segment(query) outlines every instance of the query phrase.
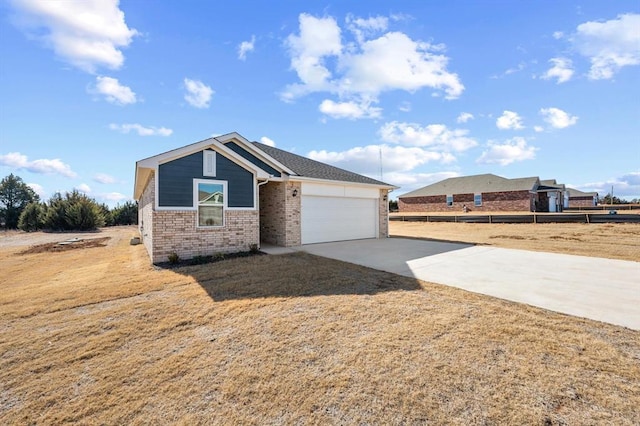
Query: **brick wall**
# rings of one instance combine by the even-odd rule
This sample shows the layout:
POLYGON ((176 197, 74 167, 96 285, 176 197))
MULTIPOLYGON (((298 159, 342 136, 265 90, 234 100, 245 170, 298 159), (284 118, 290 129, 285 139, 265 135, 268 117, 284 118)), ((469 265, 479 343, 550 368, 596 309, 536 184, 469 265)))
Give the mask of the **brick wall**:
POLYGON ((399 211, 404 213, 411 212, 448 212, 457 213, 462 211, 465 204, 470 211, 484 212, 497 211, 531 211, 531 194, 527 191, 511 191, 507 192, 486 193, 482 194, 482 206, 474 206, 474 193, 462 194, 453 194, 453 206, 447 206, 446 201, 446 195, 399 198, 398 201, 399 211))
POLYGON ((261 186, 259 195, 260 205, 260 236, 261 242, 286 247, 301 245, 301 183, 297 182, 270 182, 261 186), (293 196, 293 190, 297 190, 297 197, 293 196))
POLYGON ((379 198, 379 227, 378 238, 386 238, 389 236, 389 232, 388 223, 389 225, 388 216, 388 190, 381 188, 379 198))
POLYGON ((225 226, 218 228, 196 228, 197 212, 193 210, 175 211, 166 211, 162 210, 153 212, 153 239, 152 262, 156 263, 166 261, 169 254, 175 252, 183 259, 229 252, 247 251, 252 244, 259 244, 259 215, 257 210, 225 210, 225 226))
POLYGON ((570 197, 569 200, 569 207, 593 207, 594 205, 593 196, 585 196, 583 197, 570 197))
POLYGON ((153 230, 153 216, 155 192, 155 176, 152 174, 147 184, 139 201, 138 208, 138 226, 141 239, 150 257, 152 252, 153 230))
POLYGON ((285 246, 286 236, 286 231, 285 222, 286 210, 284 205, 285 197, 284 189, 286 185, 282 182, 269 182, 259 187, 260 231, 260 240, 264 243, 281 246, 285 246))

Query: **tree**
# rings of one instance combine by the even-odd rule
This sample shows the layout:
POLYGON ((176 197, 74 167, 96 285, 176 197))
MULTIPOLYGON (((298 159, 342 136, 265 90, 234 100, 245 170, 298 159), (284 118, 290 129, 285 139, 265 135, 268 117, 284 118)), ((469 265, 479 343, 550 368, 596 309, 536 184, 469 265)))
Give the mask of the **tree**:
POLYGON ((39 201, 39 196, 19 177, 11 174, 0 181, 0 223, 7 229, 17 229, 20 215, 25 208, 29 203, 39 201))
POLYGON ((606 194, 601 200, 600 198, 600 204, 610 205, 613 204, 628 204, 629 202, 623 199, 621 199, 615 196, 611 197, 611 193, 606 194))
POLYGON ((36 231, 42 229, 43 227, 45 211, 46 206, 39 202, 31 202, 25 207, 20 216, 18 223, 18 228, 22 230, 27 232, 36 231))
POLYGON ((110 210, 108 206, 104 203, 98 205, 104 218, 104 222, 105 222, 104 226, 112 226, 116 224, 114 221, 114 215, 112 210, 110 210))
POLYGON ((136 202, 126 201, 123 206, 117 205, 111 212, 113 219, 114 225, 128 225, 137 224, 138 220, 138 206, 136 202))
POLYGON ((74 190, 70 193, 66 193, 64 197, 58 193, 54 194, 49 201, 43 224, 45 229, 56 230, 89 230, 104 226, 105 220, 103 212, 100 206, 91 198, 74 190))

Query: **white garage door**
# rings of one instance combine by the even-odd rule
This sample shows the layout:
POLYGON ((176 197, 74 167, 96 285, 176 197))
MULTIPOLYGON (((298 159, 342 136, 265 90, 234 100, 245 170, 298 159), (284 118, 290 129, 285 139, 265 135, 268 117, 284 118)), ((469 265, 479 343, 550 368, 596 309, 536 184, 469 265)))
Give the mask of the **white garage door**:
POLYGON ((302 222, 301 220, 302 244, 370 238, 377 238, 377 224, 378 218, 377 199, 302 195, 301 201, 302 205, 301 210, 302 222))

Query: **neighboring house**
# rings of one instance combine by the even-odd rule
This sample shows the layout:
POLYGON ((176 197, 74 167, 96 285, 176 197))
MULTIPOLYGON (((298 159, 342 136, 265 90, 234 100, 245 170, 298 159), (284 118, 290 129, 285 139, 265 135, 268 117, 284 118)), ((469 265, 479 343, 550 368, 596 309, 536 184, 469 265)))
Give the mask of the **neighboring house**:
POLYGON ((218 253, 245 251, 264 243, 281 246, 294 246, 313 243, 366 238, 382 238, 388 236, 388 192, 396 187, 373 179, 256 142, 250 142, 236 132, 209 139, 138 161, 136 167, 134 195, 139 207, 139 228, 142 240, 153 263, 164 262, 172 252, 184 259, 218 253))
POLYGON ((592 207, 597 206, 599 199, 599 194, 596 192, 585 192, 575 189, 571 188, 567 188, 565 199, 568 197, 568 204, 567 206, 572 208, 587 207, 592 207))
POLYGON ((462 212, 465 208, 469 211, 527 211, 550 212, 562 211, 564 192, 564 185, 557 184, 555 180, 541 180, 537 177, 532 177, 509 179, 492 174, 478 175, 450 178, 405 194, 399 197, 398 202, 400 212, 444 212, 451 211, 462 212))

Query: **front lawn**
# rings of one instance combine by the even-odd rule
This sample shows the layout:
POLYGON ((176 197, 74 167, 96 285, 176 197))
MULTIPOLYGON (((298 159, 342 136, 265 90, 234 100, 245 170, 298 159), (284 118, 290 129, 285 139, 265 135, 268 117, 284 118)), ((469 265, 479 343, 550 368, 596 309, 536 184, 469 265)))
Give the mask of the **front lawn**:
POLYGON ((52 424, 75 422, 90 424, 371 424, 640 424, 640 332, 547 311, 306 254, 256 256, 166 270, 151 267, 143 247, 127 245, 134 228, 117 228, 102 233, 111 237, 106 246, 51 253, 20 254, 26 247, 3 247, 0 253, 0 424, 52 424))

